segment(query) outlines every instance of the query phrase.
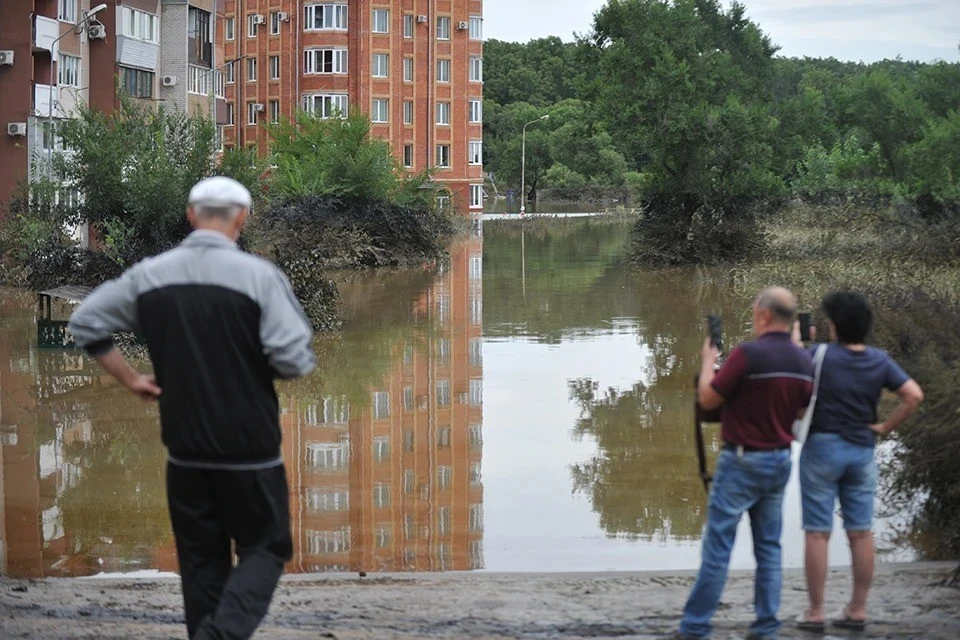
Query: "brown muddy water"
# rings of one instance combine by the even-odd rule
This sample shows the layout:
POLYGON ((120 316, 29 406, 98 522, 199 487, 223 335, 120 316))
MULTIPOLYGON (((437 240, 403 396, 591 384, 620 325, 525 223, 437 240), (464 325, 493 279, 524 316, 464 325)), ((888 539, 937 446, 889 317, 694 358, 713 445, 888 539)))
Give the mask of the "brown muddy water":
MULTIPOLYGON (((696 568, 705 496, 697 476, 692 421, 693 384, 707 311, 722 312, 730 339, 749 335, 747 302, 721 274, 693 270, 637 271, 622 264, 630 227, 626 224, 580 220, 528 226, 487 223, 481 234, 451 246, 451 262, 441 273, 417 268, 341 276, 345 325, 340 335, 317 338, 318 369, 314 376, 280 386, 285 457, 290 483, 295 555, 289 567, 292 572, 489 570, 496 571, 664 570, 696 568)), ((164 458, 155 408, 128 396, 77 351, 37 349, 36 303, 32 295, 6 290, 0 298, 0 573, 19 577, 76 576, 146 570, 177 570, 164 493, 164 458)), ((784 565, 802 565, 799 495, 794 477, 785 503, 784 565)), ((734 567, 753 567, 747 522, 743 523, 734 553, 734 567)), ((849 562, 843 536, 834 536, 831 561, 849 562)), ((911 559, 910 550, 897 550, 886 559, 911 559)), ((709 429, 709 448, 719 450, 716 430, 709 429)))

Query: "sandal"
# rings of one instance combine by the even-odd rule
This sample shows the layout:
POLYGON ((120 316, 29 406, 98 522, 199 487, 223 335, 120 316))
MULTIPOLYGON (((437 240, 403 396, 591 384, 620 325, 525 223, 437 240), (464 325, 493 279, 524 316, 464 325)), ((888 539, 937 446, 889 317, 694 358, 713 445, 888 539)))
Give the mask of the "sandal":
POLYGON ((855 619, 850 616, 845 608, 841 618, 833 620, 832 626, 842 629, 861 632, 865 630, 866 624, 866 620, 862 619, 855 619))
POLYGON ((796 628, 801 631, 823 634, 826 629, 825 621, 815 621, 807 619, 808 612, 806 612, 797 618, 796 623, 796 628))

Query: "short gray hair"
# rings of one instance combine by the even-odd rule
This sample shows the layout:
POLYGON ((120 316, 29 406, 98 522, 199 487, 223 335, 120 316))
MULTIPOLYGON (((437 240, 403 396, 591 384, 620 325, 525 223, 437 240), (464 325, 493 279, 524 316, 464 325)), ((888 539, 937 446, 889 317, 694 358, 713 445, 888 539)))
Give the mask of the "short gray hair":
POLYGON ((208 219, 217 218, 228 221, 233 220, 245 208, 237 205, 224 205, 220 204, 214 205, 210 204, 198 203, 193 206, 194 214, 201 219, 208 219))
POLYGON ((775 319, 785 324, 792 324, 796 317, 798 309, 796 301, 793 295, 785 289, 778 287, 772 287, 762 290, 757 299, 757 308, 770 310, 773 314, 775 319))

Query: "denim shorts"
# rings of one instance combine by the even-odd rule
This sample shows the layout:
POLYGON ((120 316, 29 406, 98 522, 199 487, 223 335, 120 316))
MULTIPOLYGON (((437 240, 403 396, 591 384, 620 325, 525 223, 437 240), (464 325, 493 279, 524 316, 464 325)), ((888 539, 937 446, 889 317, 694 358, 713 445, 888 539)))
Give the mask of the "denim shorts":
POLYGON ((869 531, 872 524, 873 508, 878 474, 873 448, 852 444, 837 434, 827 433, 814 433, 809 436, 803 448, 800 459, 800 479, 802 499, 803 529, 809 532, 830 532, 833 528, 833 516, 836 503, 839 500, 844 529, 848 531, 869 531))

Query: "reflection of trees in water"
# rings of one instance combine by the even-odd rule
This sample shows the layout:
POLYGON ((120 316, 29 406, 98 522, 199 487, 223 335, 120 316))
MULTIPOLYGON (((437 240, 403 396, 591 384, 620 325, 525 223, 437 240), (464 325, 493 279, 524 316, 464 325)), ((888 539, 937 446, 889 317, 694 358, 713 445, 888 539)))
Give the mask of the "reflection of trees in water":
POLYGON ((627 390, 609 388, 601 392, 598 384, 589 378, 569 382, 570 398, 579 406, 581 414, 572 431, 576 438, 592 437, 598 444, 598 454, 587 462, 572 466, 573 490, 587 495, 600 519, 600 525, 609 535, 638 539, 692 538, 700 535, 703 523, 705 502, 701 483, 697 476, 691 414, 693 397, 692 383, 684 376, 682 385, 677 378, 667 378, 651 388, 639 382, 627 390))

